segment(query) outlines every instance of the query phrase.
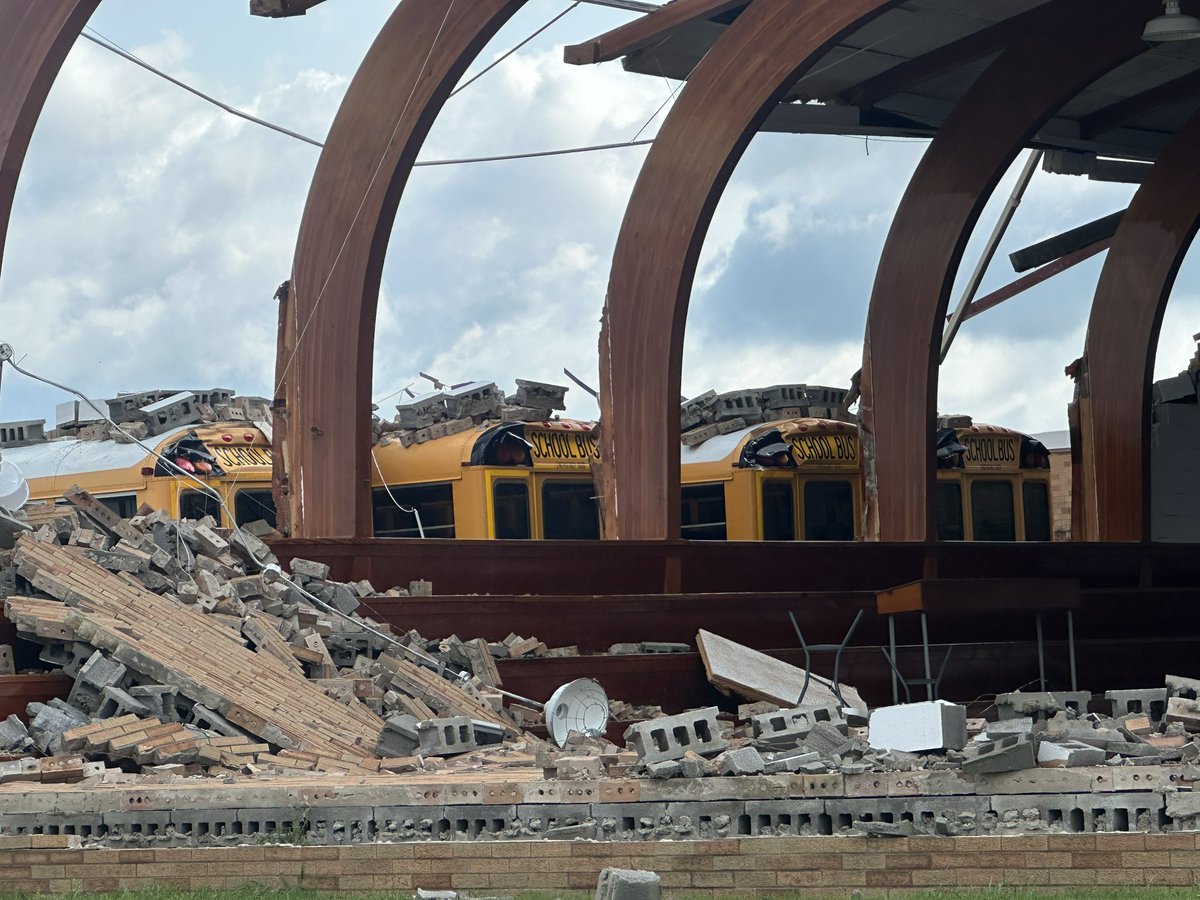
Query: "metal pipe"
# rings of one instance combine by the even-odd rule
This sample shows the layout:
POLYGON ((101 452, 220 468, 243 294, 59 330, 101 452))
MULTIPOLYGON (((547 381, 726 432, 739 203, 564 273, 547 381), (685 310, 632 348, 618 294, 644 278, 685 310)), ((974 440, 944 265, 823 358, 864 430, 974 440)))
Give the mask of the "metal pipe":
POLYGON ((1035 150, 1030 153, 1013 189, 998 219, 943 335, 939 362, 944 362, 968 309, 976 294, 988 267, 1017 209, 1042 157, 1042 151, 1035 150))

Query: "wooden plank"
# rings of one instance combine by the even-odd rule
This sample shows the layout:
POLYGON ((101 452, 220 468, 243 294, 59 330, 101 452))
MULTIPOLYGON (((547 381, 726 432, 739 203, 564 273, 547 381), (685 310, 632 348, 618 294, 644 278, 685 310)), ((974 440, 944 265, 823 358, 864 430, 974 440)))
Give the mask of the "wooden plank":
POLYGON ((586 65, 614 60, 654 43, 668 39, 672 31, 689 24, 713 18, 743 5, 746 0, 675 0, 648 14, 584 42, 564 47, 564 62, 574 65, 586 65))
MULTIPOLYGON (((734 692, 750 700, 772 702, 786 708, 797 705, 805 679, 805 670, 701 629, 695 638, 709 681, 719 688, 734 692)), ((804 700, 804 705, 834 705, 838 702, 826 679, 812 674, 804 700)), ((848 706, 861 709, 866 707, 856 690, 846 685, 841 685, 842 696, 848 706)))

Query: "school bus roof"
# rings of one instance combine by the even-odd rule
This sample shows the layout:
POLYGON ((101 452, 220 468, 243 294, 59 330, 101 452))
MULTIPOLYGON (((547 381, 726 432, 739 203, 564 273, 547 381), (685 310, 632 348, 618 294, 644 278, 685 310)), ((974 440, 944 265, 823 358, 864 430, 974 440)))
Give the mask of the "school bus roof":
POLYGON ((854 433, 858 430, 854 424, 831 420, 811 418, 795 418, 762 423, 711 438, 699 445, 690 447, 685 445, 681 449, 681 464, 727 462, 730 467, 737 463, 744 445, 747 441, 773 430, 783 431, 817 429, 831 433, 854 433))
MULTIPOLYGON (((75 439, 60 439, 4 449, 3 457, 19 466, 26 478, 30 479, 120 470, 153 465, 155 459, 136 443, 121 443, 111 440, 86 441, 75 439)), ((184 426, 146 439, 141 442, 159 451, 193 431, 205 444, 220 441, 222 433, 233 432, 242 446, 262 446, 268 443, 260 431, 248 423, 207 423, 184 426), (253 434, 253 441, 247 442, 243 436, 253 434)))

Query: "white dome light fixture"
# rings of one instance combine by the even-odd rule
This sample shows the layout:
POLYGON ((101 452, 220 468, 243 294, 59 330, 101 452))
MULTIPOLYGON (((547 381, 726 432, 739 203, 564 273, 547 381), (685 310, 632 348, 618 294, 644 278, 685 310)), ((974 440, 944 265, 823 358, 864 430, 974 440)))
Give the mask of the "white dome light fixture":
POLYGON ((0 508, 11 510, 17 510, 23 507, 29 499, 30 493, 28 484, 21 469, 14 463, 0 459, 0 508))
POLYGON ((1149 21, 1143 31, 1143 39, 1151 43, 1200 39, 1200 19, 1184 14, 1181 9, 1181 0, 1164 0, 1164 14, 1149 21))

